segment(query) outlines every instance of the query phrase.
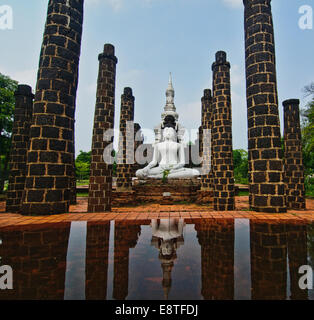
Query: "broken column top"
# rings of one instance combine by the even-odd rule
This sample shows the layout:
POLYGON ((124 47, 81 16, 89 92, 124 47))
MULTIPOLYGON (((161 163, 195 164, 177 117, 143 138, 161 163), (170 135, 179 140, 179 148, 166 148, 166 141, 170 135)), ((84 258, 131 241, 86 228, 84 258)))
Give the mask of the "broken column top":
POLYGON ((223 65, 227 65, 230 69, 230 64, 227 60, 227 55, 225 51, 218 51, 215 55, 215 61, 212 66, 212 70, 213 69, 218 66, 223 65))
POLYGON ((21 95, 26 96, 30 96, 34 98, 34 95, 33 95, 31 86, 22 84, 23 85, 18 85, 18 87, 16 91, 15 92, 15 96, 21 95))
POLYGON ((105 44, 103 53, 99 54, 98 60, 99 58, 99 60, 107 58, 108 59, 114 60, 117 64, 118 60, 117 57, 115 55, 115 47, 111 44, 105 44))

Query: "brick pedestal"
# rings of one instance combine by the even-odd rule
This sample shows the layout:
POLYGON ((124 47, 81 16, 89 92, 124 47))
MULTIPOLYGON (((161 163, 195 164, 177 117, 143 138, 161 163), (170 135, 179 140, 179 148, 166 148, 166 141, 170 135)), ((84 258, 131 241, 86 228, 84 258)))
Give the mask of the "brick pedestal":
POLYGON ((304 171, 302 149, 302 143, 300 123, 299 100, 294 99, 292 100, 283 101, 284 113, 284 143, 285 151, 284 170, 286 189, 286 200, 287 208, 292 209, 305 209, 305 196, 304 175, 304 171))
POLYGON ((208 192, 212 191, 213 186, 211 166, 212 161, 211 142, 211 136, 209 132, 212 126, 212 98, 210 89, 206 89, 202 98, 202 113, 201 117, 202 121, 200 139, 201 151, 201 155, 203 159, 202 165, 201 186, 201 191, 208 191, 208 192))
POLYGON ((68 212, 70 197, 71 178, 73 170, 73 159, 74 146, 73 135, 76 95, 78 80, 78 72, 81 42, 83 15, 83 0, 50 0, 48 6, 48 12, 40 58, 36 92, 34 105, 32 126, 30 132, 30 143, 27 158, 27 175, 21 213, 26 214, 54 214, 68 212))
POLYGON ((104 141, 104 133, 109 129, 113 130, 114 126, 115 85, 116 69, 117 59, 114 54, 114 47, 107 43, 104 47, 104 52, 99 55, 99 68, 97 88, 96 102, 93 133, 89 188, 88 207, 88 212, 102 212, 111 210, 112 180, 112 163, 105 161, 103 157, 104 151, 113 141, 104 141))
POLYGON ((10 156, 10 169, 9 182, 7 194, 6 209, 7 212, 19 212, 21 204, 23 192, 25 187, 27 150, 29 142, 29 134, 32 117, 33 101, 34 96, 31 87, 24 85, 19 85, 17 90, 15 93, 15 102, 14 121, 12 131, 12 142, 10 156))
POLYGON ((273 24, 270 0, 244 0, 245 10, 245 37, 246 59, 246 73, 248 120, 249 175, 250 189, 250 205, 252 209, 258 212, 278 213, 282 212, 286 212, 285 199, 285 193, 281 144, 280 125, 278 111, 278 103, 275 58, 275 50, 273 24))
POLYGON ((132 186, 132 182, 134 159, 134 133, 130 135, 130 131, 134 131, 134 103, 135 99, 132 93, 132 88, 125 88, 124 93, 121 97, 120 127, 119 144, 119 148, 117 160, 117 190, 131 190, 132 186))
POLYGON ((222 51, 216 52, 216 61, 212 64, 213 76, 213 94, 212 117, 212 144, 213 164, 212 168, 213 172, 214 206, 214 210, 225 211, 235 209, 234 177, 233 166, 232 141, 232 123, 231 100, 230 77, 230 64, 226 59, 226 53, 222 51))

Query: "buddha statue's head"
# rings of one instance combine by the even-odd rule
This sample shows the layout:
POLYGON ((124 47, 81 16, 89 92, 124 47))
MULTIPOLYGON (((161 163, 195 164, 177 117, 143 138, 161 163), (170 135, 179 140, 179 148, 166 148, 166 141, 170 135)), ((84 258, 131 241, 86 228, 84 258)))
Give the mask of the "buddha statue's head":
POLYGON ((171 127, 167 127, 163 129, 163 136, 164 140, 176 141, 176 133, 175 129, 174 129, 171 127))

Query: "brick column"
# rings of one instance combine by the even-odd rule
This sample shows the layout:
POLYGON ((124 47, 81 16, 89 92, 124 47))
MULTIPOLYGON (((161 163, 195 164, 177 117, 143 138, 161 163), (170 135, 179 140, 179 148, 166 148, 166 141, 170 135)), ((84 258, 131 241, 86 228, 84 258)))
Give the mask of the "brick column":
POLYGON ((40 58, 36 92, 34 105, 32 126, 30 132, 30 144, 27 157, 27 176, 21 211, 24 214, 51 214, 64 213, 68 211, 70 198, 70 185, 73 163, 72 159, 74 150, 73 131, 78 74, 83 17, 83 0, 50 0, 48 6, 48 12, 40 58))
POLYGON ((115 222, 114 254, 114 268, 113 291, 113 298, 119 300, 124 300, 128 297, 129 265, 129 248, 135 248, 141 229, 140 224, 135 224, 131 225, 125 222, 115 222))
POLYGON ((278 103, 276 75, 274 34, 270 0, 244 0, 245 10, 245 37, 246 59, 247 104, 248 110, 248 138, 249 160, 250 203, 251 209, 260 212, 264 212, 275 213, 286 212, 285 197, 281 143, 280 126, 280 122, 278 112, 278 103))
POLYGON ((202 113, 201 118, 202 123, 200 133, 200 144, 201 156, 203 157, 202 168, 203 172, 201 178, 201 190, 208 191, 212 190, 212 176, 211 163, 212 159, 211 144, 211 136, 208 136, 208 130, 211 130, 212 122, 212 97, 210 89, 204 89, 204 95, 202 98, 202 113))
POLYGON ((306 206, 305 201, 304 169, 303 163, 301 131, 300 124, 299 100, 294 99, 290 100, 283 101, 284 113, 284 143, 285 149, 284 172, 286 188, 286 204, 289 209, 305 209, 306 206))
POLYGON ((115 57, 114 48, 111 44, 105 44, 103 53, 99 55, 99 69, 97 89, 94 123, 92 143, 92 150, 91 165, 89 187, 88 210, 90 212, 102 212, 111 210, 112 184, 112 164, 105 162, 103 157, 104 149, 113 141, 104 141, 104 133, 108 130, 114 128, 114 115, 115 93, 115 83, 117 58, 115 57))
POLYGON ((124 92, 121 97, 120 127, 119 143, 119 147, 117 160, 117 189, 121 191, 122 190, 130 190, 132 187, 132 183, 134 156, 134 134, 130 134, 130 130, 134 130, 134 103, 135 99, 132 93, 132 88, 124 88, 124 92))
POLYGON ((109 243, 110 225, 110 221, 99 223, 101 222, 88 222, 87 226, 86 249, 86 286, 85 290, 86 300, 106 300, 107 294, 107 284, 108 262, 109 243))
POLYGON ((230 300, 234 299, 234 219, 222 219, 217 221, 206 220, 195 223, 195 229, 197 232, 197 236, 201 249, 201 255, 202 285, 201 294, 205 300, 230 300))
POLYGON ((214 210, 224 211, 235 209, 234 188, 233 156, 232 151, 232 123, 231 100, 230 77, 230 64, 226 59, 226 53, 222 51, 216 52, 216 61, 212 64, 213 76, 213 96, 212 119, 212 131, 213 177, 214 199, 214 210))
POLYGON ((27 152, 29 141, 29 134, 32 117, 34 95, 32 93, 32 88, 26 85, 19 85, 17 90, 15 93, 15 102, 14 121, 12 131, 12 142, 10 154, 10 170, 9 181, 6 204, 6 212, 19 212, 23 193, 25 186, 27 152))
POLYGON ((287 240, 286 225, 283 223, 265 223, 265 221, 258 221, 250 220, 250 237, 251 259, 251 274, 252 300, 282 300, 286 299, 287 285, 287 240))

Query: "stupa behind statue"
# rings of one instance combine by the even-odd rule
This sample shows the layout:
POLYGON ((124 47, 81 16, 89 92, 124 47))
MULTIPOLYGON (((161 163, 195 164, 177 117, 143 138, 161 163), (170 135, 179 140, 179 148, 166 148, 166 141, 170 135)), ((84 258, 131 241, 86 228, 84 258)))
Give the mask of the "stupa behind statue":
POLYGON ((144 168, 136 172, 136 176, 141 179, 161 179, 165 178, 172 179, 184 179, 193 178, 199 176, 199 171, 195 169, 185 168, 185 148, 183 138, 185 130, 178 122, 179 117, 174 104, 174 91, 172 83, 171 73, 170 75, 169 82, 166 94, 167 99, 165 108, 162 114, 162 122, 155 129, 155 143, 153 146, 154 152, 152 161, 144 168))

